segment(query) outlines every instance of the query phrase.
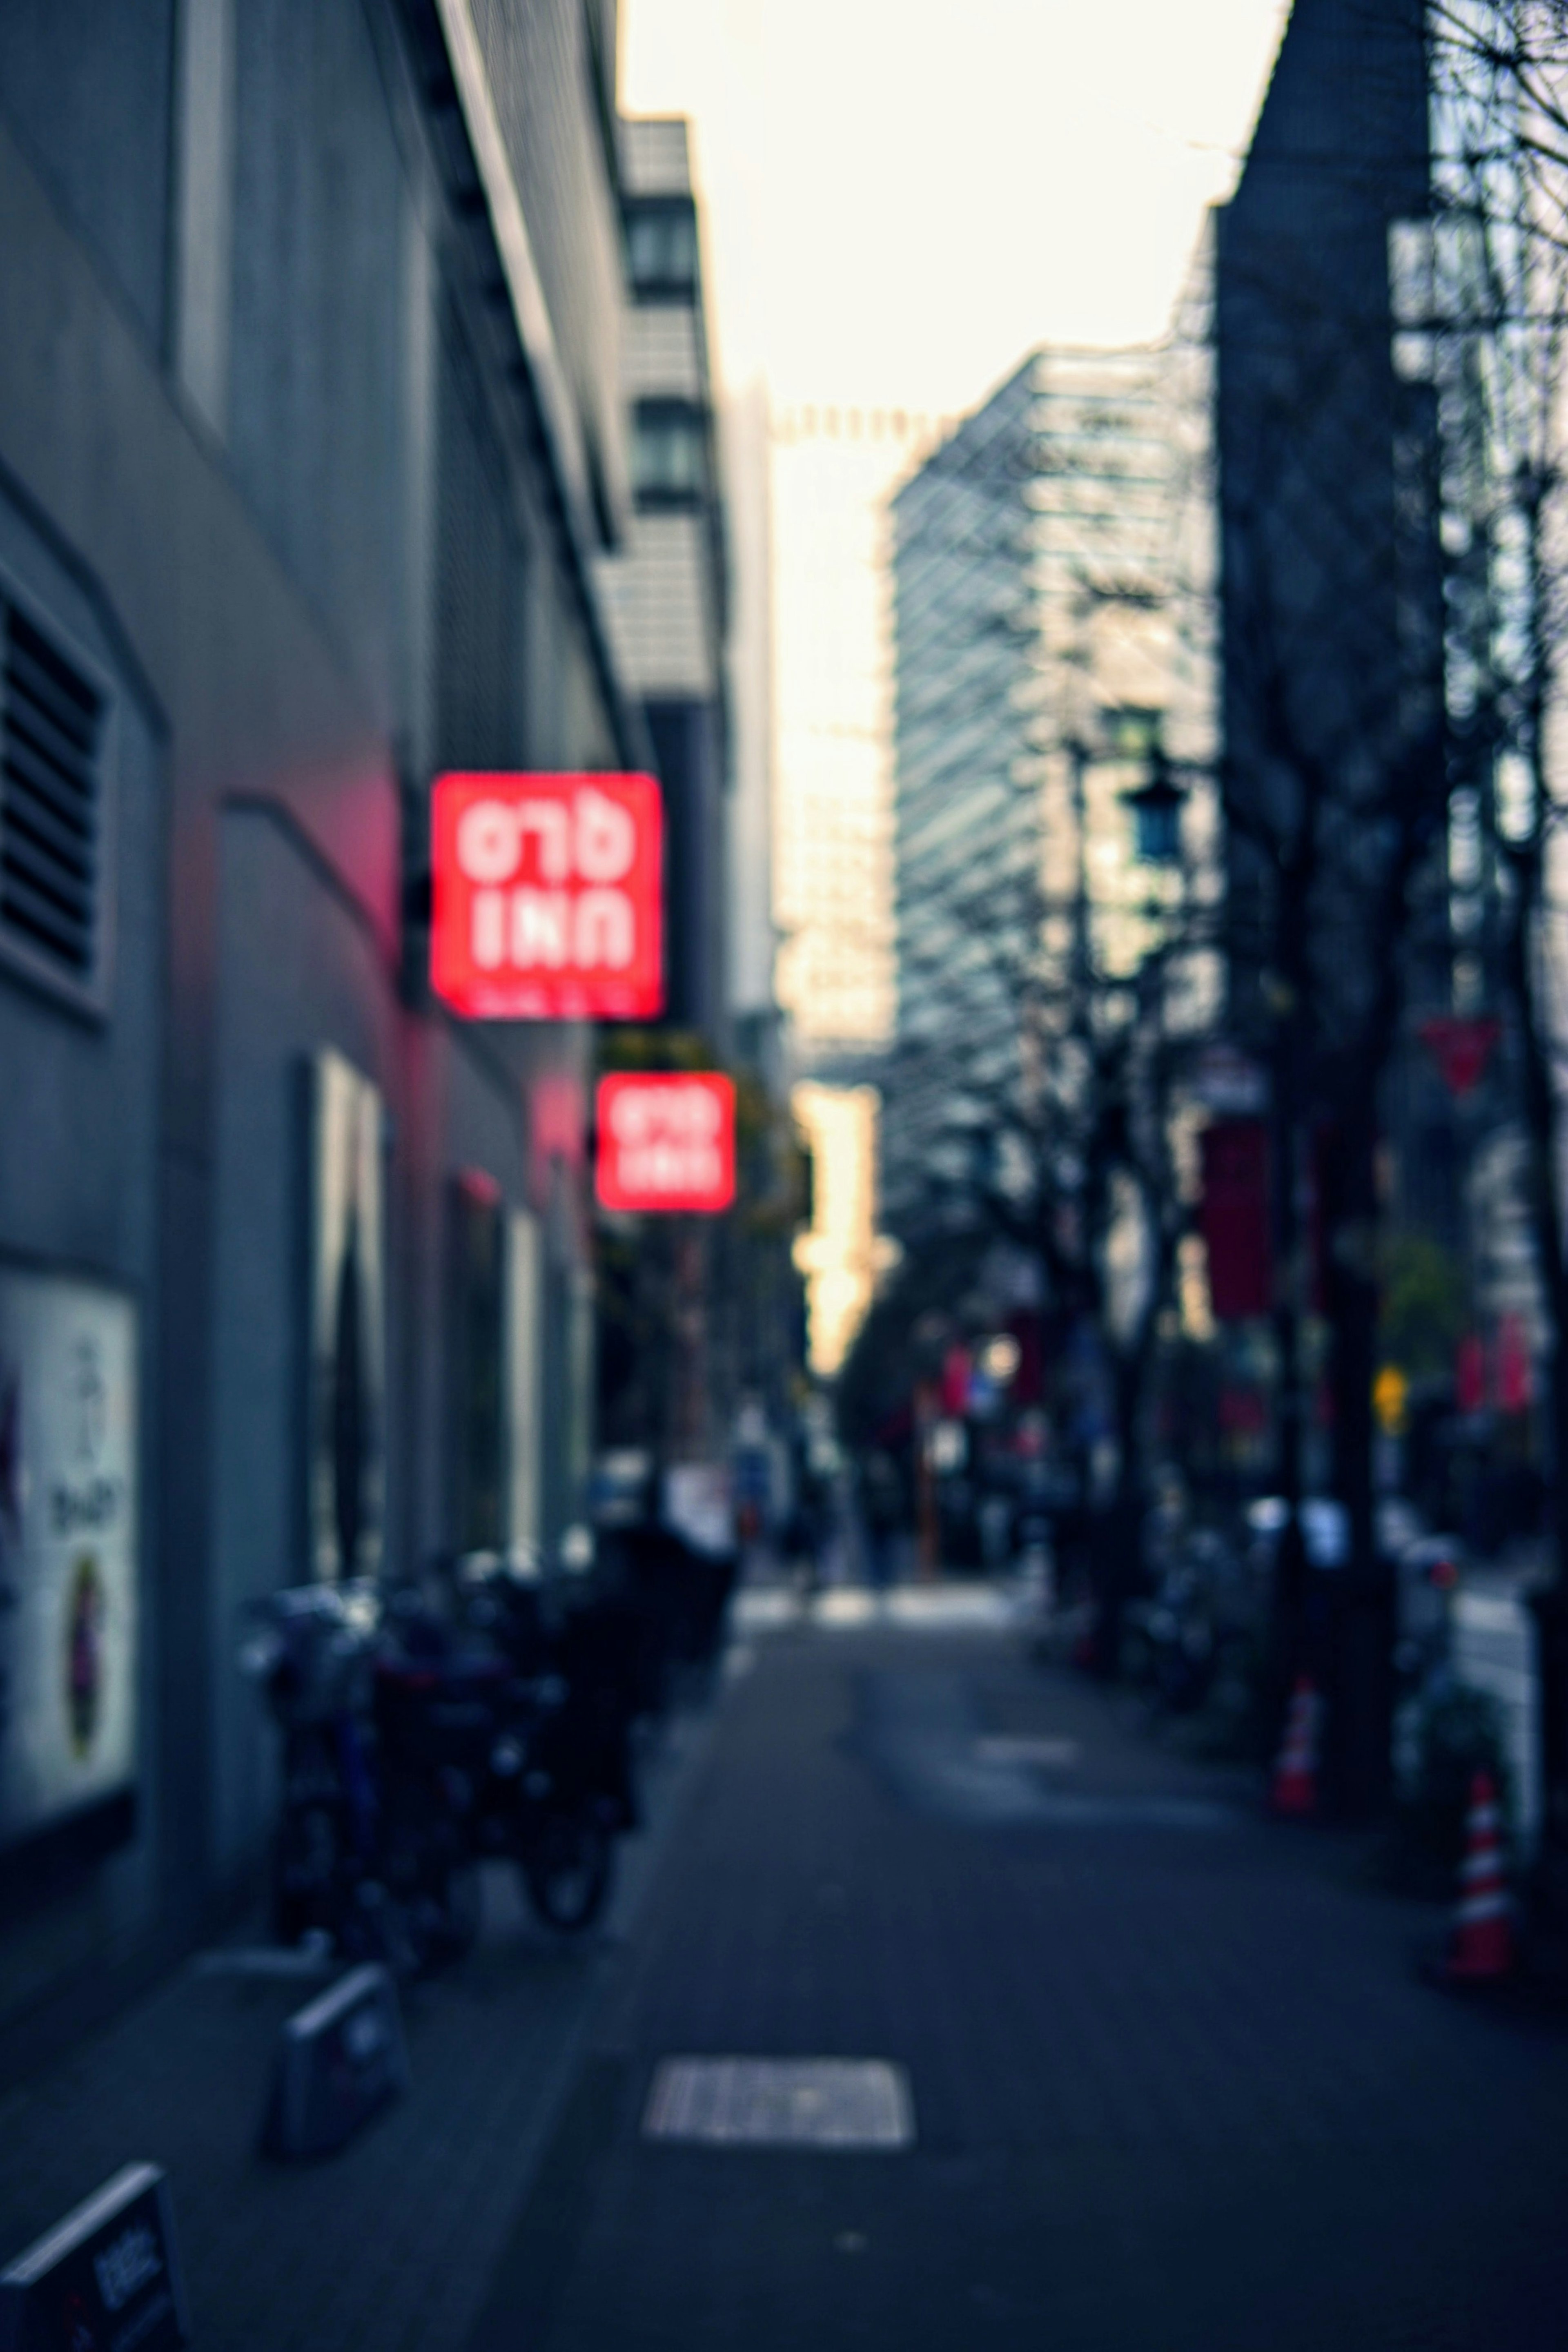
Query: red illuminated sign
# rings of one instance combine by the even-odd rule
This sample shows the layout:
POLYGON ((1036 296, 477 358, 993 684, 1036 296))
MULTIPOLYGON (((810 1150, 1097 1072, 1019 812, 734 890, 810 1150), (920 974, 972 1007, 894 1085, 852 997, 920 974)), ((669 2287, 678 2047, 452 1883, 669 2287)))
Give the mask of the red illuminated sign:
POLYGON ((597 1194, 601 1205, 610 1210, 716 1213, 729 1207, 735 1194, 735 1092, 730 1079, 717 1073, 611 1075, 601 1080, 597 1096, 598 1129, 597 1194))
POLYGON ((648 1019, 662 1013, 662 806, 658 784, 647 775, 448 774, 436 782, 433 797, 432 986, 457 1013, 477 1019, 648 1019))

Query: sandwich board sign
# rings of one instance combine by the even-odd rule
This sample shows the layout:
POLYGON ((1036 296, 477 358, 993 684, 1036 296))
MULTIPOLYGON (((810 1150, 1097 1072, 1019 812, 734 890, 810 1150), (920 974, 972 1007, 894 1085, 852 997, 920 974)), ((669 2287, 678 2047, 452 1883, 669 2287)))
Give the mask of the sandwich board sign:
POLYGON ((193 2340, 175 2251, 168 2186, 162 2168, 148 2163, 131 2163, 0 2273, 0 2352, 176 2352, 193 2340))
POLYGON ((340 2147, 376 2109, 407 2087, 408 2065, 395 1986, 387 1969, 376 1963, 355 1968, 287 2020, 280 2037, 269 2104, 263 2128, 264 2152, 284 2158, 325 2155, 340 2147))

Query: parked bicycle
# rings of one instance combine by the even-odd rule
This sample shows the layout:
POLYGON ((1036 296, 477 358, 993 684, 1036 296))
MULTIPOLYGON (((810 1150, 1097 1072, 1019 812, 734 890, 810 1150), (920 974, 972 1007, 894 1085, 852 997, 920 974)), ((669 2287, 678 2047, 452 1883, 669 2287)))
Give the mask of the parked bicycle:
POLYGON ((272 1853, 273 1931, 287 1944, 319 1938, 350 1958, 382 1959, 404 1976, 423 1969, 470 1941, 477 1913, 460 1822, 440 1782, 425 1782, 388 1757, 377 1734, 376 1685, 386 1640, 382 1596, 373 1585, 362 1582, 287 1590, 254 1605, 241 1663, 260 1687, 283 1739, 280 1805, 272 1853))
POLYGON ((614 1836, 634 1822, 626 1714, 584 1668, 570 1642, 539 1614, 526 1640, 519 1628, 528 1613, 515 1592, 486 1633, 479 1612, 444 1613, 422 1595, 358 1584, 287 1590, 255 1605, 245 1659, 283 1734, 282 1796, 272 1865, 275 1932, 287 1943, 319 1935, 347 1956, 381 1958, 405 1975, 458 1956, 473 1942, 479 1918, 478 1863, 492 1856, 516 1863, 537 1916, 561 1933, 581 1932, 600 1915, 612 1885, 614 1836))

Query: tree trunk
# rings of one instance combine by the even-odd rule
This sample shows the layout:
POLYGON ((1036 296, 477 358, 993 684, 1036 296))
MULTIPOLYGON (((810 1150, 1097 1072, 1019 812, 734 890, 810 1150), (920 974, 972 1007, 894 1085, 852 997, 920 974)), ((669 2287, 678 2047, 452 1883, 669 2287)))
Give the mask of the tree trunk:
POLYGON ((1529 1174, 1541 1279, 1553 1343, 1546 1377, 1545 1416, 1552 1458, 1548 1465, 1553 1573, 1548 1590, 1537 1596, 1535 1607, 1540 1633, 1541 1739, 1546 1836, 1555 1844, 1568 1848, 1568 1290, 1562 1205, 1556 1166, 1556 1115, 1551 1062, 1531 972, 1533 920, 1542 890, 1543 844, 1514 865, 1519 895, 1504 942, 1504 973, 1518 1017, 1529 1174))
POLYGON ((1106 1680, 1119 1674, 1125 1606, 1139 1590, 1143 1570, 1143 1533, 1146 1502, 1146 1466, 1144 1456, 1144 1403, 1153 1326, 1152 1317, 1126 1351, 1110 1349, 1113 1408, 1118 1452, 1116 1487, 1108 1507, 1097 1516, 1094 1541, 1096 1563, 1096 1668, 1106 1680))
POLYGON ((1280 930, 1285 1002, 1274 1037, 1270 1166, 1275 1286, 1273 1322, 1278 1364, 1276 1412, 1276 1486, 1286 1511, 1274 1559, 1268 1660, 1260 1701, 1259 1740, 1264 1754, 1273 1751, 1294 1681, 1307 1662, 1309 1570, 1301 1520, 1306 1408, 1303 1355, 1304 1325, 1309 1283, 1309 1244, 1302 1146, 1306 1059, 1305 879, 1289 872, 1282 877, 1280 930))
POLYGON ((1392 1564, 1382 1561, 1376 1543, 1372 1390, 1376 1366, 1378 1292, 1375 1278, 1376 1217, 1375 1085, 1371 1074, 1364 1072, 1343 1117, 1325 1135, 1320 1160, 1321 1213, 1324 1241, 1324 1304, 1331 1332, 1330 1391, 1333 1405, 1333 1487, 1348 1520, 1348 1551, 1343 1569, 1324 1580, 1325 1775, 1328 1807, 1344 1819, 1364 1820, 1381 1806, 1388 1790, 1394 1698, 1393 1654, 1396 1638, 1396 1600, 1392 1564))

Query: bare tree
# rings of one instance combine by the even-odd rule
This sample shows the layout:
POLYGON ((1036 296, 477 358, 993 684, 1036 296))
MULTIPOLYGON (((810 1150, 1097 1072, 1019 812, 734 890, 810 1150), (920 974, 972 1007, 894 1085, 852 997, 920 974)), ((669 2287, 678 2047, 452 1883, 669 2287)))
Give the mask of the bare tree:
POLYGON ((1565 666, 1568 662, 1568 436, 1563 397, 1568 318, 1568 10, 1560 0, 1433 0, 1429 16, 1437 143, 1435 210, 1427 233, 1406 249, 1402 293, 1410 363, 1431 382, 1443 428, 1445 534, 1450 552, 1448 694, 1462 782, 1477 806, 1495 882, 1500 964, 1519 1077, 1540 1281, 1553 1347, 1545 1381, 1556 1580, 1541 1610, 1545 1652, 1545 1758, 1552 1825, 1559 1842, 1568 1838, 1568 1236, 1563 1178, 1563 1115, 1568 1068, 1568 919, 1563 831, 1568 811, 1565 666))
MULTIPOLYGON (((1072 777, 1077 879, 1064 895, 1044 883, 1038 803, 1031 855, 999 875, 980 860, 948 881, 930 971, 917 944, 904 950, 915 980, 951 984, 954 961, 962 963, 969 999, 991 1022, 988 1036, 961 1024, 896 1044, 886 1074, 894 1099, 926 1098, 921 1187, 903 1203, 907 1236, 916 1247, 936 1236, 992 1235, 1033 1260, 1055 1331, 1094 1335, 1113 1446, 1114 1476, 1108 1489, 1093 1490, 1084 1461, 1079 1474, 1096 1503, 1092 1556, 1100 1615, 1096 1652, 1108 1671, 1116 1663, 1121 1607, 1137 1575, 1151 1451, 1147 1415, 1158 1319, 1173 1296, 1178 1245, 1188 1219, 1174 1166, 1173 1122, 1182 1061, 1201 1033, 1213 995, 1194 985, 1191 966, 1213 952, 1216 910, 1186 874, 1174 890, 1175 863, 1146 871, 1147 904, 1120 912, 1119 939, 1090 890, 1082 782, 1092 748, 1076 740, 1066 744, 1072 777)), ((1059 1420, 1070 1417, 1059 1385, 1059 1420)))
MULTIPOLYGON (((1331 139, 1303 146, 1287 92, 1263 119, 1237 197, 1218 215, 1210 302, 1197 287, 1186 329, 1214 371, 1194 370, 1212 436, 1188 435, 1198 497, 1217 516, 1212 606, 1221 686, 1219 786, 1228 838, 1229 1022, 1267 1063, 1271 1097, 1278 1478, 1290 1508, 1274 1595, 1277 1694, 1304 1662, 1328 1681, 1334 1794, 1354 1811, 1375 1801, 1387 1767, 1394 1593, 1375 1538, 1372 1400, 1377 1324, 1379 1099, 1406 1003, 1412 919, 1438 865, 1447 807, 1436 426, 1428 390, 1397 370, 1386 270, 1390 224, 1427 210, 1427 68, 1416 0, 1345 1, 1314 21, 1337 25, 1347 80, 1331 139), (1351 1555, 1326 1622, 1309 1631, 1309 1580, 1300 1517, 1310 1404, 1305 1332, 1315 1306, 1328 1325, 1332 1488, 1347 1514, 1351 1555)), ((1189 608, 1206 626, 1201 578, 1189 608)))

